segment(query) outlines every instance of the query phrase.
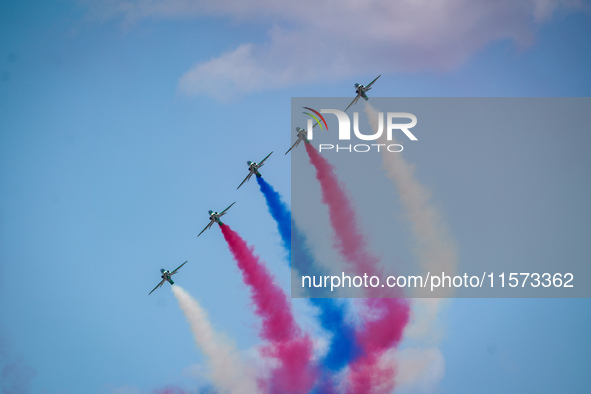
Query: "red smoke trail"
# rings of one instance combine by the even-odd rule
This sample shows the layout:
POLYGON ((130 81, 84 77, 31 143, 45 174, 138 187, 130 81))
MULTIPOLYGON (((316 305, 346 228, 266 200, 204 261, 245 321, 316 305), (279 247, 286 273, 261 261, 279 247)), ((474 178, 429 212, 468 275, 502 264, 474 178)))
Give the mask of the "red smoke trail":
POLYGON ((243 275, 244 282, 251 288, 251 296, 256 308, 256 313, 262 318, 262 337, 270 343, 264 350, 265 355, 276 358, 281 365, 271 371, 271 380, 269 384, 269 390, 274 393, 309 393, 316 381, 318 371, 312 365, 311 359, 313 354, 312 343, 310 337, 304 334, 294 320, 291 307, 284 291, 275 284, 272 276, 244 240, 226 224, 220 226, 225 239, 243 275))
POLYGON ((409 305, 405 299, 393 298, 373 298, 363 300, 368 312, 364 319, 363 326, 357 334, 357 339, 365 354, 350 365, 348 392, 357 394, 364 393, 391 393, 394 388, 394 379, 395 371, 393 365, 387 366, 379 364, 381 357, 388 349, 398 346, 402 338, 404 329, 409 319, 409 305))
MULTIPOLYGON (((394 367, 383 367, 379 365, 380 359, 385 351, 399 344, 405 327, 409 318, 409 307, 406 300, 393 298, 374 298, 364 300, 366 313, 363 325, 357 334, 359 343, 364 352, 363 356, 350 365, 349 385, 348 391, 355 394, 360 393, 391 392, 394 387, 394 367)), ((370 253, 357 225, 353 208, 344 190, 339 183, 331 164, 324 159, 314 148, 311 144, 305 144, 312 165, 316 168, 316 175, 322 189, 323 201, 328 207, 331 224, 337 237, 336 245, 340 252, 355 268, 357 274, 379 275, 378 259, 370 253)))
POLYGON ((358 229, 355 213, 349 201, 334 172, 332 165, 328 162, 315 150, 311 144, 305 144, 311 162, 316 169, 317 177, 321 185, 323 202, 328 206, 330 215, 331 224, 337 235, 335 245, 340 252, 347 258, 349 262, 354 264, 355 273, 363 275, 363 273, 375 272, 378 261, 375 257, 365 253, 366 247, 365 242, 358 229))

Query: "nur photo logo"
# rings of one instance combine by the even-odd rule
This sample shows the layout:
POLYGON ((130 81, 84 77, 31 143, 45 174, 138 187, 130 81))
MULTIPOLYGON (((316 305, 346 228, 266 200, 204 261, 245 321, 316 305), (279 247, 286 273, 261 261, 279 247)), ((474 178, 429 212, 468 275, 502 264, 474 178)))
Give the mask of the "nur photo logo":
POLYGON ((308 107, 302 107, 311 112, 302 112, 310 117, 307 121, 307 137, 309 141, 313 140, 313 128, 318 124, 322 130, 325 127, 328 132, 328 126, 325 117, 321 114, 330 114, 335 115, 338 122, 338 132, 337 136, 338 140, 337 144, 323 143, 319 144, 318 148, 319 152, 330 150, 337 152, 343 151, 364 153, 374 150, 380 152, 383 150, 394 153, 403 151, 403 145, 396 143, 384 143, 387 142, 392 142, 394 133, 397 132, 404 134, 410 141, 416 141, 419 139, 409 130, 417 125, 418 120, 414 114, 406 112, 377 112, 377 130, 372 130, 369 132, 361 130, 359 124, 359 112, 353 112, 353 122, 351 122, 350 117, 343 111, 335 109, 321 109, 318 111, 308 107), (355 140, 364 141, 381 141, 381 143, 374 143, 344 144, 341 142, 351 142, 355 140))

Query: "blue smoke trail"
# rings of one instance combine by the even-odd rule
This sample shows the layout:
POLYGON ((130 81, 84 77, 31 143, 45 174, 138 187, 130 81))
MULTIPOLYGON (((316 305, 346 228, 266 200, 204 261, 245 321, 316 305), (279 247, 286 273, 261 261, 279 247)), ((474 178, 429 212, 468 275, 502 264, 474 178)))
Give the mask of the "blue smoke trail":
MULTIPOLYGON (((331 371, 337 371, 344 367, 359 356, 361 351, 355 339, 354 327, 345 321, 345 306, 330 298, 309 298, 312 304, 320 309, 320 323, 325 330, 333 334, 332 343, 329 351, 320 364, 331 371)), ((278 229, 285 249, 288 253, 291 261, 292 247, 298 257, 297 268, 306 270, 307 275, 319 275, 317 265, 308 247, 305 237, 297 228, 291 219, 291 213, 287 206, 282 200, 278 192, 261 177, 257 177, 257 181, 264 196, 270 213, 277 223, 278 229)))
POLYGON ((274 220, 276 221, 284 249, 288 252, 288 262, 291 264, 291 229, 292 225, 291 220, 291 213, 288 207, 282 200, 278 192, 274 190, 274 188, 261 177, 256 177, 261 191, 265 197, 269 212, 270 212, 274 220))

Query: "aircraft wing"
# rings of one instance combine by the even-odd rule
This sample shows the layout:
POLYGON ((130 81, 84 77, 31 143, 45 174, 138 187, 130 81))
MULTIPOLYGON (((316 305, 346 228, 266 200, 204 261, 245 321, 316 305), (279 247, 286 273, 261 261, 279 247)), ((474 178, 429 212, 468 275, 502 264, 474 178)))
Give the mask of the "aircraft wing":
POLYGON ((379 75, 379 76, 375 78, 372 82, 367 85, 366 88, 370 88, 370 86, 382 75, 379 75))
POLYGON ((166 280, 164 278, 149 294, 149 295, 157 289, 163 285, 166 280))
POLYGON ((298 137, 298 139, 296 141, 289 149, 285 154, 286 155, 295 147, 299 144, 299 141, 300 143, 302 139, 298 137))
POLYGON ((238 189, 252 176, 253 172, 249 172, 249 173, 239 186, 236 188, 238 189))
POLYGON ((345 110, 344 112, 346 112, 352 105, 357 103, 357 102, 361 96, 360 94, 358 95, 357 95, 345 110))
POLYGON ((269 154, 262 160, 258 163, 259 165, 259 167, 263 165, 263 163, 273 152, 273 151, 269 154))
POLYGON ((210 220, 210 222, 198 235, 198 237, 206 230, 210 228, 213 225, 214 221, 215 220, 210 220))
POLYGON ((172 271, 170 275, 174 275, 182 266, 186 264, 187 261, 186 261, 177 268, 173 271, 172 271))
POLYGON ((221 216, 225 214, 227 210, 229 210, 235 203, 234 201, 232 204, 222 211, 219 215, 221 216))

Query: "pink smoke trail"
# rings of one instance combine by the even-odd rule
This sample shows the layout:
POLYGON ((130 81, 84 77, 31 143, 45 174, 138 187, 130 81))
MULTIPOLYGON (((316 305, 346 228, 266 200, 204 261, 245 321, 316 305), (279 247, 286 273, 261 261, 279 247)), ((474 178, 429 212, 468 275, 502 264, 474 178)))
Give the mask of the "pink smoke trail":
POLYGON ((320 183, 322 191, 322 200, 329 208, 330 218, 331 224, 337 236, 335 240, 335 245, 340 252, 347 258, 349 262, 354 264, 355 273, 363 275, 363 273, 375 272, 378 262, 377 258, 365 252, 366 248, 365 242, 359 231, 356 221, 354 211, 344 190, 341 186, 334 172, 332 165, 327 161, 315 150, 311 144, 305 144, 310 160, 316 170, 317 178, 320 183))
MULTIPOLYGON (((381 356, 389 349, 398 345, 402 337, 403 331, 409 319, 409 306, 406 300, 393 298, 374 298, 364 300, 366 313, 363 317, 364 323, 357 334, 359 343, 364 352, 363 356, 350 365, 348 392, 354 393, 383 393, 391 392, 394 387, 394 367, 380 364, 381 356)), ((333 166, 319 154, 311 144, 306 144, 306 150, 312 164, 315 168, 317 178, 321 186, 323 201, 328 207, 331 224, 337 237, 335 245, 343 256, 354 266, 358 274, 369 273, 378 274, 378 259, 370 253, 359 229, 355 218, 354 211, 345 191, 341 186, 334 172, 333 166)))
POLYGON ((313 346, 310 337, 304 334, 296 323, 286 295, 283 290, 274 283, 273 277, 255 254, 253 249, 235 232, 227 224, 219 226, 239 267, 242 272, 244 281, 251 288, 251 296, 256 308, 256 313, 262 318, 262 337, 269 342, 264 351, 264 355, 277 359, 280 365, 272 370, 268 390, 274 393, 306 393, 310 392, 316 381, 318 374, 316 367, 312 364, 313 346))

